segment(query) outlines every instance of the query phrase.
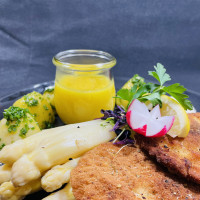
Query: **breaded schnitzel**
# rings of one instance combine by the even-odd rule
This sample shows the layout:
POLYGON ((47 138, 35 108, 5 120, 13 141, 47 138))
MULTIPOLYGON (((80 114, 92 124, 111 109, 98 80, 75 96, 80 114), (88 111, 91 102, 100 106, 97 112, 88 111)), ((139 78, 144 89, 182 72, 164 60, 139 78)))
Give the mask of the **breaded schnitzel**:
POLYGON ((166 134, 164 137, 156 138, 147 138, 137 134, 135 138, 140 147, 148 152, 151 156, 155 157, 157 161, 167 167, 171 171, 183 177, 196 183, 200 184, 200 113, 195 113, 191 114, 188 114, 190 122, 190 126, 191 126, 189 134, 186 138, 172 138, 166 134))
POLYGON ((139 148, 124 146, 117 146, 110 143, 106 143, 98 146, 84 155, 80 160, 77 167, 72 170, 70 178, 74 196, 75 196, 76 200, 144 200, 142 199, 151 200, 171 200, 200 199, 200 191, 198 186, 190 184, 188 186, 186 182, 179 180, 168 172, 164 172, 162 168, 158 166, 143 153, 139 148))

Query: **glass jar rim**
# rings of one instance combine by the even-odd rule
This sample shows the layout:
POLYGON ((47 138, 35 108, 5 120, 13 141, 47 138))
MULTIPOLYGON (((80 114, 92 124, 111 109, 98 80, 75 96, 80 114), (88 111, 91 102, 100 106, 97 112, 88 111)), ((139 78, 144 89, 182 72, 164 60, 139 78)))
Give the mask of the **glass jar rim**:
POLYGON ((116 64, 116 58, 110 54, 106 52, 102 51, 94 50, 78 49, 74 49, 72 50, 68 50, 57 53, 53 58, 52 61, 55 66, 58 67, 75 71, 97 71, 107 69, 109 69, 115 66, 116 64), (95 57, 100 60, 102 60, 102 62, 86 63, 75 62, 73 63, 66 60, 71 58, 77 60, 76 58, 81 57, 81 56, 86 58, 86 57, 90 58, 95 58, 95 57))

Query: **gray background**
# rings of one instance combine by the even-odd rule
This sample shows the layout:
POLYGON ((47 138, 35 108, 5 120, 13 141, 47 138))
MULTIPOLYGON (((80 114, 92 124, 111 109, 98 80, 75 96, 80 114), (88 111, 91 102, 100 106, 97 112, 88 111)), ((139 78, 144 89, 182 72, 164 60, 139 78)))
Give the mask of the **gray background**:
POLYGON ((131 77, 134 73, 138 73, 144 77, 148 77, 147 71, 152 70, 152 66, 160 61, 166 67, 174 82, 179 82, 188 88, 199 92, 200 78, 200 0, 104 0, 7 0, 0 0, 0 97, 4 96, 37 83, 53 80, 55 75, 55 68, 51 61, 52 57, 59 51, 70 49, 95 49, 109 52, 117 58, 118 63, 114 70, 115 77, 131 77))
MULTIPOLYGON (((59 51, 70 49, 95 49, 109 52, 117 58, 118 63, 114 70, 114 74, 117 80, 119 77, 125 80, 131 77, 135 72, 147 78, 147 71, 152 70, 152 66, 160 61, 166 67, 174 82, 179 82, 189 89, 199 92, 200 80, 200 0, 0 0, 0 98, 11 93, 16 92, 22 89, 41 82, 53 80, 55 75, 55 68, 51 61, 52 57, 59 51)), ((199 97, 193 94, 192 99, 194 100, 196 109, 200 111, 199 97)), ((41 193, 35 195, 26 199, 41 199, 41 193)), ((0 110, 4 108, 0 106, 0 110)))

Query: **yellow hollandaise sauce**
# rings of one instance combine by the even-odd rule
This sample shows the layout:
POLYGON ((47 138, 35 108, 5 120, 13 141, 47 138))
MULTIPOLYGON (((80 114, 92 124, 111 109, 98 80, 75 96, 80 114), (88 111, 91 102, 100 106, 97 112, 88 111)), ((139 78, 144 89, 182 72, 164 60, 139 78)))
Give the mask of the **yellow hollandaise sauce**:
POLYGON ((114 80, 111 80, 105 76, 101 75, 89 74, 84 76, 74 75, 65 75, 56 79, 55 86, 55 104, 57 112, 62 121, 67 124, 80 122, 92 120, 98 118, 102 116, 101 112, 100 114, 101 109, 110 110, 114 109, 115 102, 115 98, 113 98, 115 95, 115 91, 114 80))

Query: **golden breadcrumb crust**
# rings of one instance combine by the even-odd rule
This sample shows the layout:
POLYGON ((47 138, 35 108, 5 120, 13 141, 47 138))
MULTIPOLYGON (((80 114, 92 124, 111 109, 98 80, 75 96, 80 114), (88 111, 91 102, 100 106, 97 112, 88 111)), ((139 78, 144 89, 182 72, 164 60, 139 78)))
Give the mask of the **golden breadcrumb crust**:
POLYGON ((144 150, 148 151, 149 155, 155 157, 157 161, 166 167, 172 172, 186 178, 186 179, 194 182, 200 184, 200 113, 188 114, 190 122, 190 132, 186 138, 173 138, 167 135, 163 137, 157 138, 146 138, 137 134, 136 137, 137 142, 140 146, 144 150))
POLYGON ((74 195, 77 200, 144 200, 142 199, 151 200, 175 200, 196 199, 200 199, 200 193, 199 188, 195 185, 189 184, 175 177, 168 172, 164 172, 162 168, 149 159, 139 148, 126 146, 122 148, 111 143, 107 143, 100 145, 85 154, 80 160, 77 167, 72 170, 70 179, 74 195))

